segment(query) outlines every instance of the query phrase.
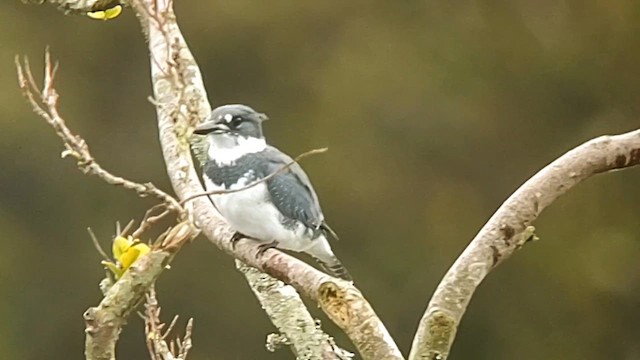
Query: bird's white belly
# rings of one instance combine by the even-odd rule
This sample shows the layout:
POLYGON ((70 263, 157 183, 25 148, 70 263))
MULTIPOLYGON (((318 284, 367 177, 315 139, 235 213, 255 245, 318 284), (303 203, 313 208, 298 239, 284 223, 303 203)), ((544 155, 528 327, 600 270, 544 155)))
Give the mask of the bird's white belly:
MULTIPOLYGON (((228 222, 234 230, 263 243, 268 243, 274 241, 278 242, 278 248, 296 251, 305 251, 313 245, 313 241, 301 223, 293 229, 286 227, 282 224, 282 215, 272 203, 265 183, 261 183, 248 189, 237 192, 210 196, 217 209, 228 222)), ((217 186, 205 178, 207 190, 224 190, 224 186, 217 186)), ((246 186, 243 180, 237 184, 233 185, 229 189, 236 189, 246 186)))

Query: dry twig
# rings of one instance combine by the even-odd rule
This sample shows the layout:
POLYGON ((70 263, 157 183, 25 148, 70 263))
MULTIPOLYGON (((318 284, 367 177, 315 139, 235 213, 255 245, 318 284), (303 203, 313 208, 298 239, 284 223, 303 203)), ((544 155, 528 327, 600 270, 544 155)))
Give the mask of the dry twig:
POLYGON ((101 245, 99 241, 93 231, 89 226, 87 229, 93 244, 97 251, 100 255, 105 261, 110 261, 111 259, 104 250, 101 245))
POLYGON ((65 149, 62 153, 62 157, 73 156, 77 161, 78 167, 83 173, 98 176, 109 184, 123 187, 137 192, 140 197, 153 196, 167 204, 168 208, 183 213, 183 209, 176 199, 156 187, 151 183, 140 184, 112 174, 100 166, 92 156, 84 139, 72 133, 59 113, 57 109, 59 95, 54 87, 55 76, 58 64, 52 65, 49 49, 45 53, 45 72, 42 90, 37 85, 26 56, 22 63, 17 55, 15 61, 17 69, 19 84, 23 94, 30 104, 34 112, 47 121, 64 143, 65 149))
POLYGON ((152 287, 147 294, 144 314, 141 315, 145 323, 145 329, 147 348, 152 360, 185 360, 192 346, 192 340, 191 340, 193 324, 193 317, 188 320, 185 330, 185 334, 182 339, 166 340, 173 329, 178 319, 177 314, 165 330, 166 324, 161 322, 160 317, 161 309, 157 301, 155 289, 152 287))
POLYGON ((179 203, 183 205, 187 202, 201 196, 205 196, 225 194, 234 193, 244 191, 260 184, 269 180, 278 174, 281 173, 300 161, 302 159, 308 156, 322 153, 326 152, 329 148, 321 148, 319 149, 313 149, 303 153, 297 156, 296 158, 282 166, 272 173, 259 180, 242 187, 234 189, 218 190, 208 191, 198 194, 189 197, 184 199, 179 203))
MULTIPOLYGON (((100 304, 87 310, 84 315, 86 327, 85 357, 90 360, 110 360, 114 358, 115 345, 118 339, 120 331, 130 313, 184 243, 195 236, 197 232, 189 221, 183 221, 164 235, 161 240, 156 242, 151 252, 135 261, 119 280, 105 291, 105 295, 100 304)), ((16 56, 16 62, 19 84, 23 94, 35 112, 49 123, 66 146, 61 156, 72 156, 76 159, 79 169, 86 174, 96 175, 108 183, 136 191, 141 196, 154 196, 163 202, 149 210, 139 227, 133 234, 137 236, 171 211, 177 211, 181 218, 185 215, 185 211, 175 198, 158 189, 151 183, 139 184, 114 175, 102 168, 93 158, 85 141, 80 137, 72 133, 57 110, 58 95, 54 87, 54 82, 57 65, 52 64, 48 48, 45 54, 45 73, 42 89, 38 88, 27 59, 22 62, 16 56), (153 212, 161 210, 158 215, 153 212)), ((133 225, 131 220, 124 230, 116 229, 119 236, 126 235, 133 225)), ((94 244, 103 257, 108 257, 90 231, 94 244)), ((183 347, 185 355, 189 350, 183 347)))
POLYGON ((140 238, 141 234, 147 230, 154 224, 169 214, 170 212, 165 203, 161 203, 154 206, 147 210, 139 226, 131 235, 135 239, 140 238))
POLYGON ((122 3, 125 1, 115 0, 21 0, 25 3, 42 4, 46 2, 57 6, 59 9, 68 14, 86 14, 87 12, 110 8, 122 3))

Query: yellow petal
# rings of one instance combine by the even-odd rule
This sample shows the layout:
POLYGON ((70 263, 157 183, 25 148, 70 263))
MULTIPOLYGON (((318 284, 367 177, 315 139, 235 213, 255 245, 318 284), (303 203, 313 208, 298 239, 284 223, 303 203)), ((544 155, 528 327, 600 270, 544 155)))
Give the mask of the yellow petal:
POLYGON ((116 260, 120 261, 120 257, 131 247, 132 241, 128 239, 121 236, 117 236, 113 241, 112 247, 112 251, 113 255, 116 260))
POLYGON ((140 252, 138 257, 147 254, 149 251, 150 253, 150 248, 147 244, 140 242, 139 242, 130 247, 135 248, 140 252))
POLYGON ((105 12, 105 16, 107 20, 116 18, 117 17, 121 14, 122 10, 122 6, 120 5, 116 5, 116 6, 110 9, 107 9, 105 12))
POLYGON ((132 247, 130 247, 119 259, 120 265, 121 263, 121 268, 125 271, 132 265, 139 256, 140 254, 140 250, 136 248, 132 247))
POLYGON ((87 16, 93 19, 101 20, 105 20, 105 11, 93 11, 91 12, 87 12, 87 16))
POLYGON ((112 8, 104 10, 102 10, 87 12, 87 16, 93 19, 102 20, 108 20, 113 19, 117 17, 121 14, 122 10, 122 6, 121 5, 117 5, 112 8))

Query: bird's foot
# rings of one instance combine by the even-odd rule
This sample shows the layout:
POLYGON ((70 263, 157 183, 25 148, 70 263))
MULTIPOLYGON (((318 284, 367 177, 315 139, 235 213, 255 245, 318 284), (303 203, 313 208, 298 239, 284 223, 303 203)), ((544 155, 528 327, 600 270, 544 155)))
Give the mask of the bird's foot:
POLYGON ((278 246, 279 242, 275 240, 274 241, 267 243, 260 244, 258 247, 259 249, 257 253, 256 254, 256 259, 262 256, 268 249, 275 248, 278 246))
POLYGON ((238 242, 243 238, 247 238, 249 237, 237 231, 232 235, 232 236, 230 240, 231 245, 234 250, 238 242))

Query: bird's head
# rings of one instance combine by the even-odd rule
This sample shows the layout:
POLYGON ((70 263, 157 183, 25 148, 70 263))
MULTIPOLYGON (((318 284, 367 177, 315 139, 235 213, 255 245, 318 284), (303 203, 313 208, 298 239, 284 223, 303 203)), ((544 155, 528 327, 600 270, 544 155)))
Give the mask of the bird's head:
POLYGON ((265 114, 259 113, 250 107, 245 105, 234 104, 232 105, 225 105, 215 108, 211 113, 207 119, 195 128, 194 134, 203 135, 212 135, 215 137, 235 138, 233 137, 256 138, 263 138, 262 129, 262 122, 268 119, 265 114))

